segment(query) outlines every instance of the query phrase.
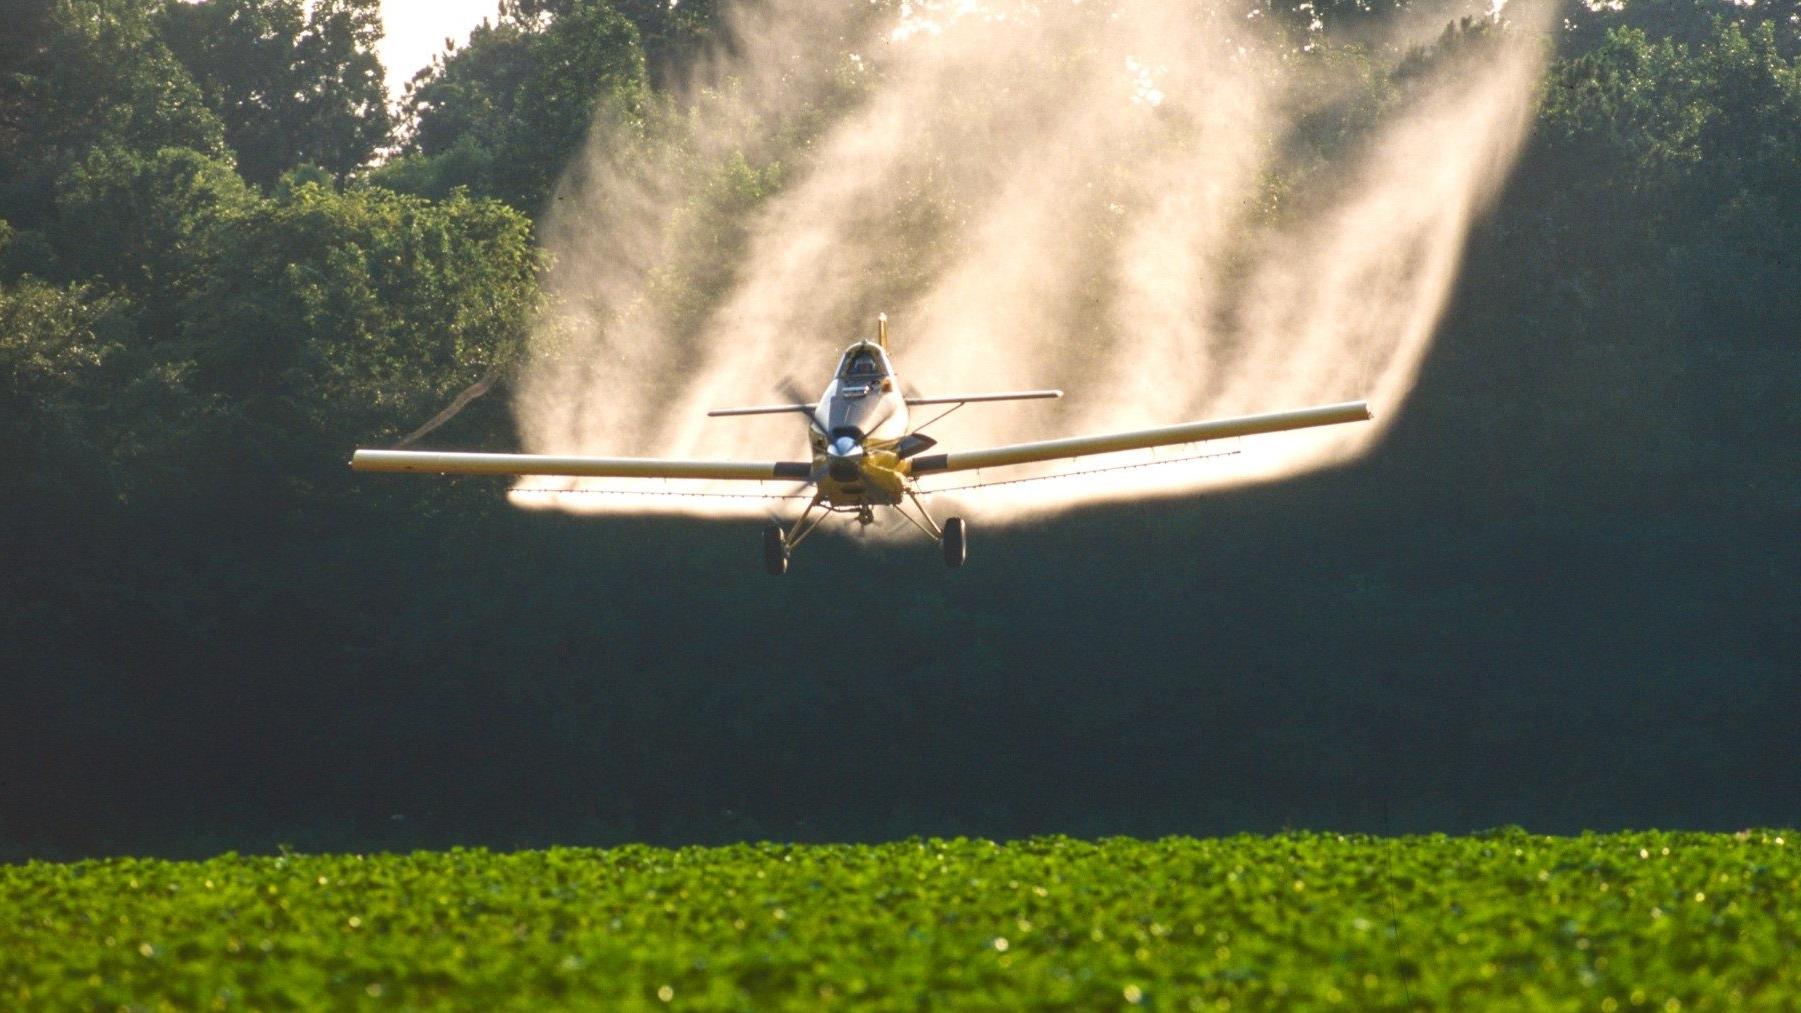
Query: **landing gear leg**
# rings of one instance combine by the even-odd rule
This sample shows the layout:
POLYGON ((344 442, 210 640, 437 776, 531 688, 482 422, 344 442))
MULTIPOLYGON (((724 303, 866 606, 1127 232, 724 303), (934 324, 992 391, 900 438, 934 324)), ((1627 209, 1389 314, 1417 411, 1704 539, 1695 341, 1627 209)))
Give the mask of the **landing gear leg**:
POLYGON ((765 569, 770 575, 783 575, 787 570, 791 550, 816 528, 825 517, 825 512, 814 516, 813 511, 823 502, 824 496, 816 496, 799 518, 793 528, 785 533, 778 523, 765 528, 763 541, 765 569))
POLYGON ((909 488, 906 493, 924 521, 916 520, 902 507, 897 506, 897 512, 939 543, 947 566, 953 568, 961 567, 967 558, 967 528, 963 519, 956 517, 949 518, 940 528, 913 490, 909 488))

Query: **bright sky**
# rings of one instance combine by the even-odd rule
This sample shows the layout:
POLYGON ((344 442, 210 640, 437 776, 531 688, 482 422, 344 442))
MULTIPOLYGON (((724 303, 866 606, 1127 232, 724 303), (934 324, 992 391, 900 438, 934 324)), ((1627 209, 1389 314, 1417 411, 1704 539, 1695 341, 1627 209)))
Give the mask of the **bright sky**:
POLYGON ((397 100, 403 93, 406 82, 443 48, 446 38, 454 38, 460 46, 466 39, 471 29, 485 18, 495 19, 498 0, 382 0, 385 34, 379 51, 387 76, 388 92, 397 100))

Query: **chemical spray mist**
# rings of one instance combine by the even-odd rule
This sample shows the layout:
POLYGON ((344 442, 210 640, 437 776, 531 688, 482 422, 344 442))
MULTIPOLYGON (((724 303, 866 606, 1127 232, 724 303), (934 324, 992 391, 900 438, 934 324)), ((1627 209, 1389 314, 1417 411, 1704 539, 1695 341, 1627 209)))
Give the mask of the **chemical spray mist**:
MULTIPOLYGON (((1066 400, 969 407, 931 428, 945 448, 965 448, 1369 398, 1378 423, 1254 438, 1238 454, 945 495, 933 505, 1000 523, 1085 504, 1278 478, 1358 455, 1401 410, 1455 278, 1468 229, 1502 182, 1529 126, 1544 50, 1533 14, 1396 71, 1417 20, 1357 48, 1326 45, 1319 26, 1275 28, 1264 13, 1216 0, 870 3, 773 0, 738 10, 727 46, 647 129, 602 122, 564 180, 542 232, 553 264, 515 407, 528 452, 766 460, 808 458, 799 416, 707 419, 707 408, 788 400, 794 384, 815 398, 840 350, 888 312, 901 376, 920 393, 1062 386, 1066 400)), ((712 516, 762 515, 770 504, 729 494, 799 492, 793 488, 528 478, 511 493, 516 504, 576 511, 660 511, 712 516)))

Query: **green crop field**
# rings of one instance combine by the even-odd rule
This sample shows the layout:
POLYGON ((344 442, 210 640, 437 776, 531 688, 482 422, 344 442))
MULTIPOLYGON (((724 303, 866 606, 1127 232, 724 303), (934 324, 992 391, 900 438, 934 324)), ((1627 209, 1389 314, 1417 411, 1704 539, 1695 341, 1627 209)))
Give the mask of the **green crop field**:
POLYGON ((1512 831, 1467 837, 1380 838, 1311 834, 1200 840, 917 840, 870 846, 564 849, 506 854, 472 850, 402 855, 226 856, 198 863, 132 859, 0 867, 0 1007, 182 1009, 306 1006, 685 1008, 974 1007, 1221 1009, 1307 1008, 1792 1009, 1801 1006, 1801 852, 1794 831, 1541 836, 1512 831))

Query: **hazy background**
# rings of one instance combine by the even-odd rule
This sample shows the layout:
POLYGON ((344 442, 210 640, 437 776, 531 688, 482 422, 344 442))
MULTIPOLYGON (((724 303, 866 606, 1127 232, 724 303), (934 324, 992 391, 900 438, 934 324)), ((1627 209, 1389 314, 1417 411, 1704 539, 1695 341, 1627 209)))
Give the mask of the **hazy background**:
MULTIPOLYGON (((707 408, 818 396, 840 349, 888 313, 900 370, 920 393, 1067 387, 1062 405, 976 406, 932 427, 946 448, 969 448, 1369 398, 1376 424, 1258 440, 1247 454, 941 498, 942 508, 1001 523, 1090 503, 1172 494, 1291 474, 1367 450, 1400 412, 1457 271, 1469 225, 1510 170, 1532 109, 1551 8, 1523 6, 1512 31, 1397 77, 1412 39, 1431 39, 1444 25, 1443 10, 1400 13, 1372 32, 1369 62, 1308 58, 1325 44, 1320 21, 1295 29, 1234 3, 924 4, 885 8, 773 2, 730 9, 731 50, 701 64, 689 81, 688 144, 705 151, 744 152, 781 168, 781 190, 735 221, 744 234, 709 269, 728 279, 700 311, 664 296, 695 238, 694 202, 717 183, 654 157, 620 158, 638 124, 603 120, 543 219, 551 307, 538 321, 515 405, 525 446, 535 452, 754 460, 806 457, 803 428, 790 416, 708 420, 707 408), (797 108, 821 110, 788 144, 759 136, 797 108), (1400 83, 1384 95, 1371 79, 1400 83), (1318 127, 1339 119, 1339 137, 1318 127)), ((522 479, 514 502, 581 512, 655 510, 758 517, 768 505, 724 496, 745 487, 720 482, 659 499, 656 481, 522 479)), ((1083 461, 1089 470, 1152 462, 1144 452, 1083 461)), ((889 517, 896 537, 913 529, 889 517)))
MULTIPOLYGON (((11 464, 0 508, 0 856, 640 842, 894 838, 917 834, 1218 834, 1295 826, 1381 832, 1794 825, 1801 791, 1799 389, 1801 36, 1789 10, 1674 1, 1552 11, 1530 88, 1494 84, 1527 26, 1445 22, 1469 12, 1260 6, 1274 63, 1309 61, 1300 120, 1258 111, 1288 91, 1218 70, 1255 100, 1197 113, 1180 131, 1247 116, 1266 146, 1168 147, 1164 126, 1125 137, 1157 172, 1114 174, 1101 151, 1049 151, 1039 172, 982 174, 953 137, 916 187, 896 243, 851 246, 878 281, 784 302, 765 274, 797 255, 779 210, 840 178, 820 170, 890 96, 886 79, 965 66, 903 60, 857 74, 842 60, 757 61, 714 6, 546 1, 493 24, 390 118, 370 4, 161 5, 34 6, 0 36, 0 454, 11 464), (1318 458, 1280 480, 1100 503, 975 528, 970 565, 951 573, 924 543, 810 539, 785 579, 761 573, 757 521, 576 515, 511 506, 504 482, 351 475, 350 448, 399 442, 462 395, 483 392, 414 446, 503 450, 582 435, 580 416, 513 414, 595 330, 543 328, 632 272, 561 274, 594 211, 552 212, 559 196, 607 194, 616 221, 654 222, 668 192, 684 193, 677 249, 642 308, 725 367, 762 312, 824 315, 794 356, 798 380, 885 307, 918 384, 1058 383, 1067 403, 991 407, 982 425, 1087 429, 1083 385, 1112 384, 1122 335, 1215 355, 1195 376, 1240 379, 1251 411, 1266 374, 1233 366, 1265 333, 1333 336, 1321 292, 1381 310, 1345 318, 1394 341, 1354 376, 1306 381, 1337 398, 1393 374, 1403 397, 1358 457, 1318 458), (1075 165, 1134 198, 1071 227, 1110 269, 1069 290, 1070 260, 984 246, 993 215, 1062 205, 975 199, 1044 182, 1075 165), (1030 321, 1007 279, 1086 303, 1091 345, 1020 331, 1026 374, 934 351, 968 310, 1030 321), (1396 246, 1336 239, 1348 213, 1386 198, 1397 208, 1364 226, 1439 252, 1441 297, 1370 300, 1358 258, 1396 246), (1195 200, 1187 161, 1271 150, 1254 209, 1209 247, 1208 215, 1145 210, 1195 200), (788 75, 805 100, 724 131, 714 118, 788 75), (1217 291, 1178 270, 1184 251, 1224 259, 1217 291), (1527 116, 1511 174, 1502 174, 1506 115, 1527 116), (1033 366, 1044 342, 1094 359, 1033 366), (958 293, 983 279, 994 264, 995 305, 958 293), (1162 311, 1171 328, 1122 327, 1162 311)), ((669 390, 676 403, 762 401, 789 363, 764 342, 731 383, 669 390)), ((1022 54, 1087 80, 1086 51, 1046 45, 1022 54)), ((1224 406, 1181 381, 1150 415, 1224 406)), ((639 263, 628 233, 591 232, 597 256, 639 263)), ((875 131, 868 158, 887 167, 893 148, 875 131)))

